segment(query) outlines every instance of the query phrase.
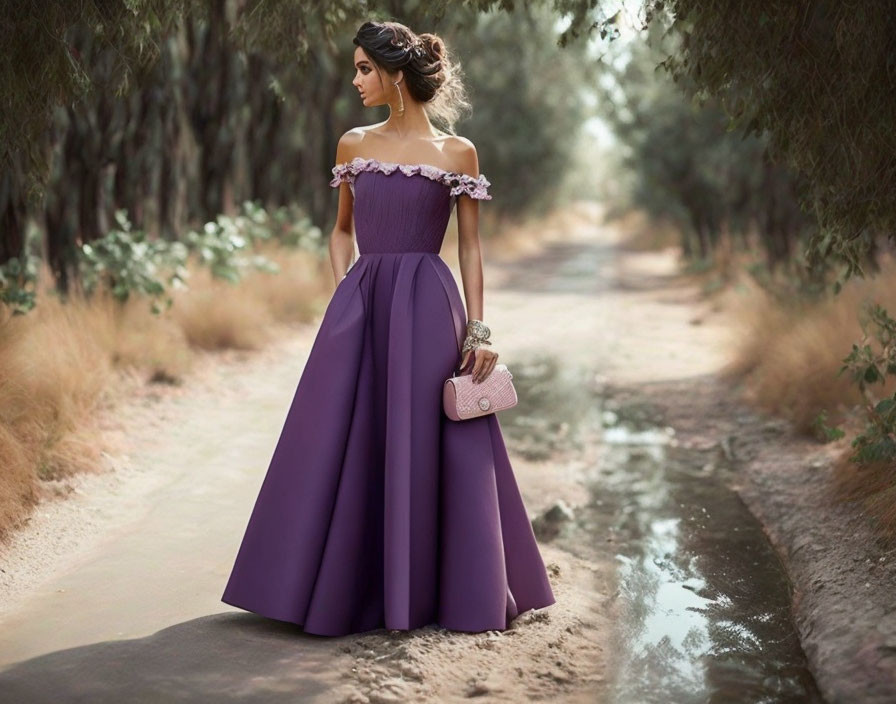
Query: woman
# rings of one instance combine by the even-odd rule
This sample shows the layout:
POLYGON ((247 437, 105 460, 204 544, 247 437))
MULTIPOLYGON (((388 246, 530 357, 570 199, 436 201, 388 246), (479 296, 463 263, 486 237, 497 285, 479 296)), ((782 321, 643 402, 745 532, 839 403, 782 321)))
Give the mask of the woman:
POLYGON ((312 347, 223 596, 224 602, 265 616, 302 625, 307 633, 336 636, 380 628, 407 630, 435 623, 455 631, 505 630, 520 612, 555 603, 550 584, 511 467, 495 413, 455 422, 444 414, 441 398, 444 380, 471 360, 474 380, 487 379, 498 359, 482 317, 482 273, 478 232, 478 200, 489 199, 489 181, 479 173, 476 150, 469 140, 434 130, 428 115, 441 117, 450 127, 464 102, 463 88, 441 40, 430 33, 418 36, 396 22, 365 22, 355 36, 355 84, 365 106, 389 105, 391 116, 383 123, 348 131, 339 139, 331 186, 340 188, 337 222, 329 245, 337 285, 312 347), (458 207, 459 246, 467 312, 451 272, 439 254, 453 205, 458 207), (360 254, 352 267, 354 223, 360 254))

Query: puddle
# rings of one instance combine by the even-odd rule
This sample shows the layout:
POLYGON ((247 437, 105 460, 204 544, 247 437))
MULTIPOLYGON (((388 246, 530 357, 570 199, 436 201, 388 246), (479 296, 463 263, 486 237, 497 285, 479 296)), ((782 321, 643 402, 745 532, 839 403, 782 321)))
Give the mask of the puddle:
POLYGON ((584 559, 613 560, 618 564, 616 667, 610 701, 619 704, 714 702, 737 703, 822 702, 802 652, 790 612, 790 588, 786 573, 759 525, 729 485, 734 468, 724 447, 698 449, 681 447, 674 433, 648 404, 620 403, 581 372, 575 373, 545 361, 520 369, 521 398, 532 398, 532 407, 522 406, 507 435, 539 453, 588 442, 601 442, 601 458, 588 477, 591 498, 556 535, 555 543, 584 559), (565 428, 563 437, 550 437, 560 428, 565 428))
POLYGON ((562 363, 556 357, 543 356, 515 362, 512 369, 513 381, 519 400, 516 406, 501 412, 500 421, 505 438, 514 451, 529 460, 537 461, 555 458, 561 452, 580 449, 587 440, 585 435, 594 406, 594 383, 583 383, 581 371, 562 363))

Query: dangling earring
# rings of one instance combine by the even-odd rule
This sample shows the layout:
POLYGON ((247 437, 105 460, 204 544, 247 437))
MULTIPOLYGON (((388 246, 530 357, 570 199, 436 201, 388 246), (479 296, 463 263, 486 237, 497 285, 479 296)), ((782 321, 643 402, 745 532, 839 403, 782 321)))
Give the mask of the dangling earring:
POLYGON ((396 114, 402 115, 404 111, 403 99, 401 91, 397 81, 393 81, 393 85, 395 86, 399 96, 400 102, 400 106, 396 114))

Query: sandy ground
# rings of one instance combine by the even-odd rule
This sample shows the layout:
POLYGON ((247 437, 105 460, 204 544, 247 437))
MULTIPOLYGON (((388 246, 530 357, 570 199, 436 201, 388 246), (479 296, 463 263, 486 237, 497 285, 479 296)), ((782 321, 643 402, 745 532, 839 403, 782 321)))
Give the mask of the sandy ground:
MULTIPOLYGON (((122 391, 131 398, 106 420, 112 448, 104 471, 71 479, 67 498, 42 505, 0 556, 0 666, 13 665, 3 676, 5 692, 34 692, 27 683, 40 681, 46 693, 80 691, 87 700, 157 701, 161 691, 168 701, 200 701, 216 693, 252 695, 252 701, 294 701, 298 691, 309 701, 451 701, 483 696, 489 701, 557 700, 567 702, 600 702, 611 673, 615 563, 579 559, 548 542, 541 547, 558 603, 519 617, 507 631, 468 635, 430 628, 411 633, 376 632, 336 639, 319 638, 229 607, 218 601, 317 327, 290 328, 263 352, 208 355, 182 388, 147 388, 135 379, 122 379, 122 391)), ((582 205, 573 224, 545 233, 543 249, 505 262, 486 253, 485 316, 502 359, 512 370, 515 356, 538 351, 592 367, 613 384, 675 381, 716 372, 724 362, 724 317, 701 302, 697 290, 674 279, 675 252, 632 253, 618 248, 619 232, 599 224, 599 211, 582 205)), ((511 457, 524 500, 533 518, 561 499, 573 507, 587 500, 580 469, 599 458, 599 448, 594 453, 537 462, 511 457)))

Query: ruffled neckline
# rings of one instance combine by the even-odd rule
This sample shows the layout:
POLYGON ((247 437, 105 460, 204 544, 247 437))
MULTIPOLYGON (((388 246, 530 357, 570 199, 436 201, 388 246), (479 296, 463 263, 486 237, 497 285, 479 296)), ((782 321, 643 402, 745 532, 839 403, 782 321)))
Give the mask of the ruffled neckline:
POLYGON ((475 199, 491 200, 492 196, 486 190, 491 184, 483 173, 476 178, 466 174, 451 171, 429 164, 422 163, 408 164, 381 161, 374 158, 355 157, 350 161, 337 164, 332 168, 333 178, 330 182, 331 186, 336 187, 343 181, 353 184, 355 177, 360 173, 366 171, 390 174, 397 169, 407 176, 420 175, 448 186, 452 196, 466 194, 475 199))

